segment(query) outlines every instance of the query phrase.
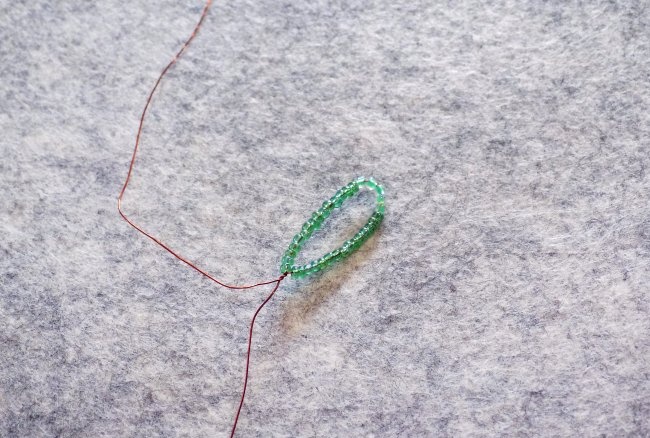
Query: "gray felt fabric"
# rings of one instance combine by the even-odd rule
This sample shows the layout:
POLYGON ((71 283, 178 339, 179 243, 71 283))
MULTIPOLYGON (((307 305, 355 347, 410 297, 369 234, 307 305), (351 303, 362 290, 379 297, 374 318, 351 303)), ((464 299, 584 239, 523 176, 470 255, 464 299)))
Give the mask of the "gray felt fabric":
MULTIPOLYGON (((189 53, 170 73, 153 102, 133 180, 123 206, 134 220, 221 280, 240 283, 276 278, 281 253, 310 213, 342 185, 359 175, 374 176, 386 187, 387 217, 379 233, 348 261, 319 276, 303 280, 287 279, 258 320, 249 390, 239 429, 241 437, 311 437, 650 436, 650 8, 645 1, 564 2, 369 0, 342 2, 253 0, 216 3, 189 53)), ((201 0, 72 2, 0 0, 0 437, 226 437, 240 395, 249 318, 270 288, 239 292, 218 287, 127 226, 116 211, 116 199, 126 173, 140 112, 155 77, 189 33, 201 10, 201 0)), ((366 194, 336 213, 305 250, 305 260, 333 247, 354 232, 374 207, 366 194)))

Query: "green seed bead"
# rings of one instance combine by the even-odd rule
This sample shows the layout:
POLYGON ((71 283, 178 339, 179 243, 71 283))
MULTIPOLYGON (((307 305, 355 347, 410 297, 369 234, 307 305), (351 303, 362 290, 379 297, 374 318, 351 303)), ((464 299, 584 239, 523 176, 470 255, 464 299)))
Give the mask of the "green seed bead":
POLYGON ((384 192, 382 187, 372 178, 359 177, 340 189, 315 212, 303 225, 300 232, 293 238, 281 261, 281 273, 289 272, 295 278, 302 278, 313 273, 318 272, 343 259, 360 247, 376 231, 383 219, 385 210, 384 192), (344 202, 359 192, 362 186, 376 191, 376 205, 375 210, 366 223, 353 237, 345 241, 342 246, 326 254, 319 258, 301 266, 295 266, 294 262, 303 245, 330 215, 335 208, 341 207, 344 202))

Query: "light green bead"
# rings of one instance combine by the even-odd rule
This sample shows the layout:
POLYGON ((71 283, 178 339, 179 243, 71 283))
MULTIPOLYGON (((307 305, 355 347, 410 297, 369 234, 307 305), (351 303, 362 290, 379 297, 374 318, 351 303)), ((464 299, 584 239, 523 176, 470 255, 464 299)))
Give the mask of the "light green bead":
POLYGON ((325 269, 334 263, 343 259, 360 247, 376 231, 383 219, 385 210, 384 189, 372 178, 359 177, 340 189, 315 212, 303 225, 300 232, 295 236, 281 260, 281 273, 289 272, 294 278, 301 278, 325 269), (301 266, 295 266, 294 262, 304 243, 310 238, 314 231, 318 230, 334 209, 341 207, 346 200, 354 196, 363 187, 374 190, 377 194, 375 210, 364 226, 351 238, 344 242, 342 246, 326 254, 319 258, 301 266))

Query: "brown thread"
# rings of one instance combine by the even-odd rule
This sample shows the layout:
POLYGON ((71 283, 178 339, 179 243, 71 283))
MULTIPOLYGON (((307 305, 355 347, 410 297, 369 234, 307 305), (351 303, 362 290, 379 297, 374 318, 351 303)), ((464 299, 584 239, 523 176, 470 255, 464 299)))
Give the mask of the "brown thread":
POLYGON ((259 313, 277 291, 281 282, 290 273, 284 273, 276 279, 249 285, 230 285, 218 280, 202 269, 173 250, 166 244, 139 226, 126 215, 122 209, 122 200, 131 179, 139 146, 145 118, 153 97, 162 79, 170 69, 180 58, 196 36, 205 19, 213 0, 207 0, 200 17, 192 32, 180 49, 160 73, 154 85, 148 95, 145 105, 141 114, 133 151, 127 175, 119 195, 117 205, 119 213, 126 222, 136 230, 153 241, 179 260, 188 266, 214 282, 226 288, 240 290, 253 288, 264 285, 276 283, 272 291, 254 313, 250 323, 243 390, 238 408, 231 431, 231 438, 234 436, 244 401, 248 381, 253 329, 256 318, 259 313))

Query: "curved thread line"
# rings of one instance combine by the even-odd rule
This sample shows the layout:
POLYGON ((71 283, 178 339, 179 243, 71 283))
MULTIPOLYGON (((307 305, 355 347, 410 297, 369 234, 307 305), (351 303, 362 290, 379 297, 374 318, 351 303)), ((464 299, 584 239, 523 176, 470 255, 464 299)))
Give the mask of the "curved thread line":
POLYGON ((128 217, 122 208, 122 203, 124 195, 129 184, 134 170, 136 157, 138 152, 145 119, 153 97, 159 86, 163 78, 167 73, 177 62, 189 46, 196 36, 205 19, 213 0, 207 0, 200 17, 191 34, 179 50, 161 72, 148 95, 145 105, 141 114, 135 142, 127 174, 125 181, 118 197, 118 210, 123 219, 133 228, 156 243, 176 258, 212 281, 226 288, 239 290, 244 289, 248 289, 276 282, 278 279, 269 280, 250 285, 233 285, 225 283, 217 279, 175 251, 169 246, 145 230, 128 217))
POLYGON ((288 274, 284 274, 278 279, 274 288, 261 305, 258 307, 253 316, 250 323, 247 352, 245 372, 243 388, 241 397, 231 432, 230 437, 234 437, 240 414, 243 405, 246 392, 249 373, 249 369, 251 349, 252 344, 253 330, 256 318, 258 314, 267 303, 274 295, 282 281, 288 274))
POLYGON ((275 283, 274 287, 271 292, 254 313, 250 323, 244 380, 242 394, 232 428, 230 437, 234 436, 244 401, 248 382, 253 330, 256 319, 259 313, 275 294, 283 279, 290 273, 286 272, 276 279, 249 285, 230 285, 217 279, 175 251, 169 246, 145 230, 129 218, 122 209, 123 198, 132 176, 142 133, 145 119, 153 97, 165 75, 177 62, 195 38, 205 19, 213 0, 207 0, 199 19, 188 38, 169 63, 162 70, 149 93, 140 117, 137 133, 127 175, 117 200, 117 207, 120 215, 130 226, 157 244, 183 263, 219 285, 231 289, 248 289, 275 283))

